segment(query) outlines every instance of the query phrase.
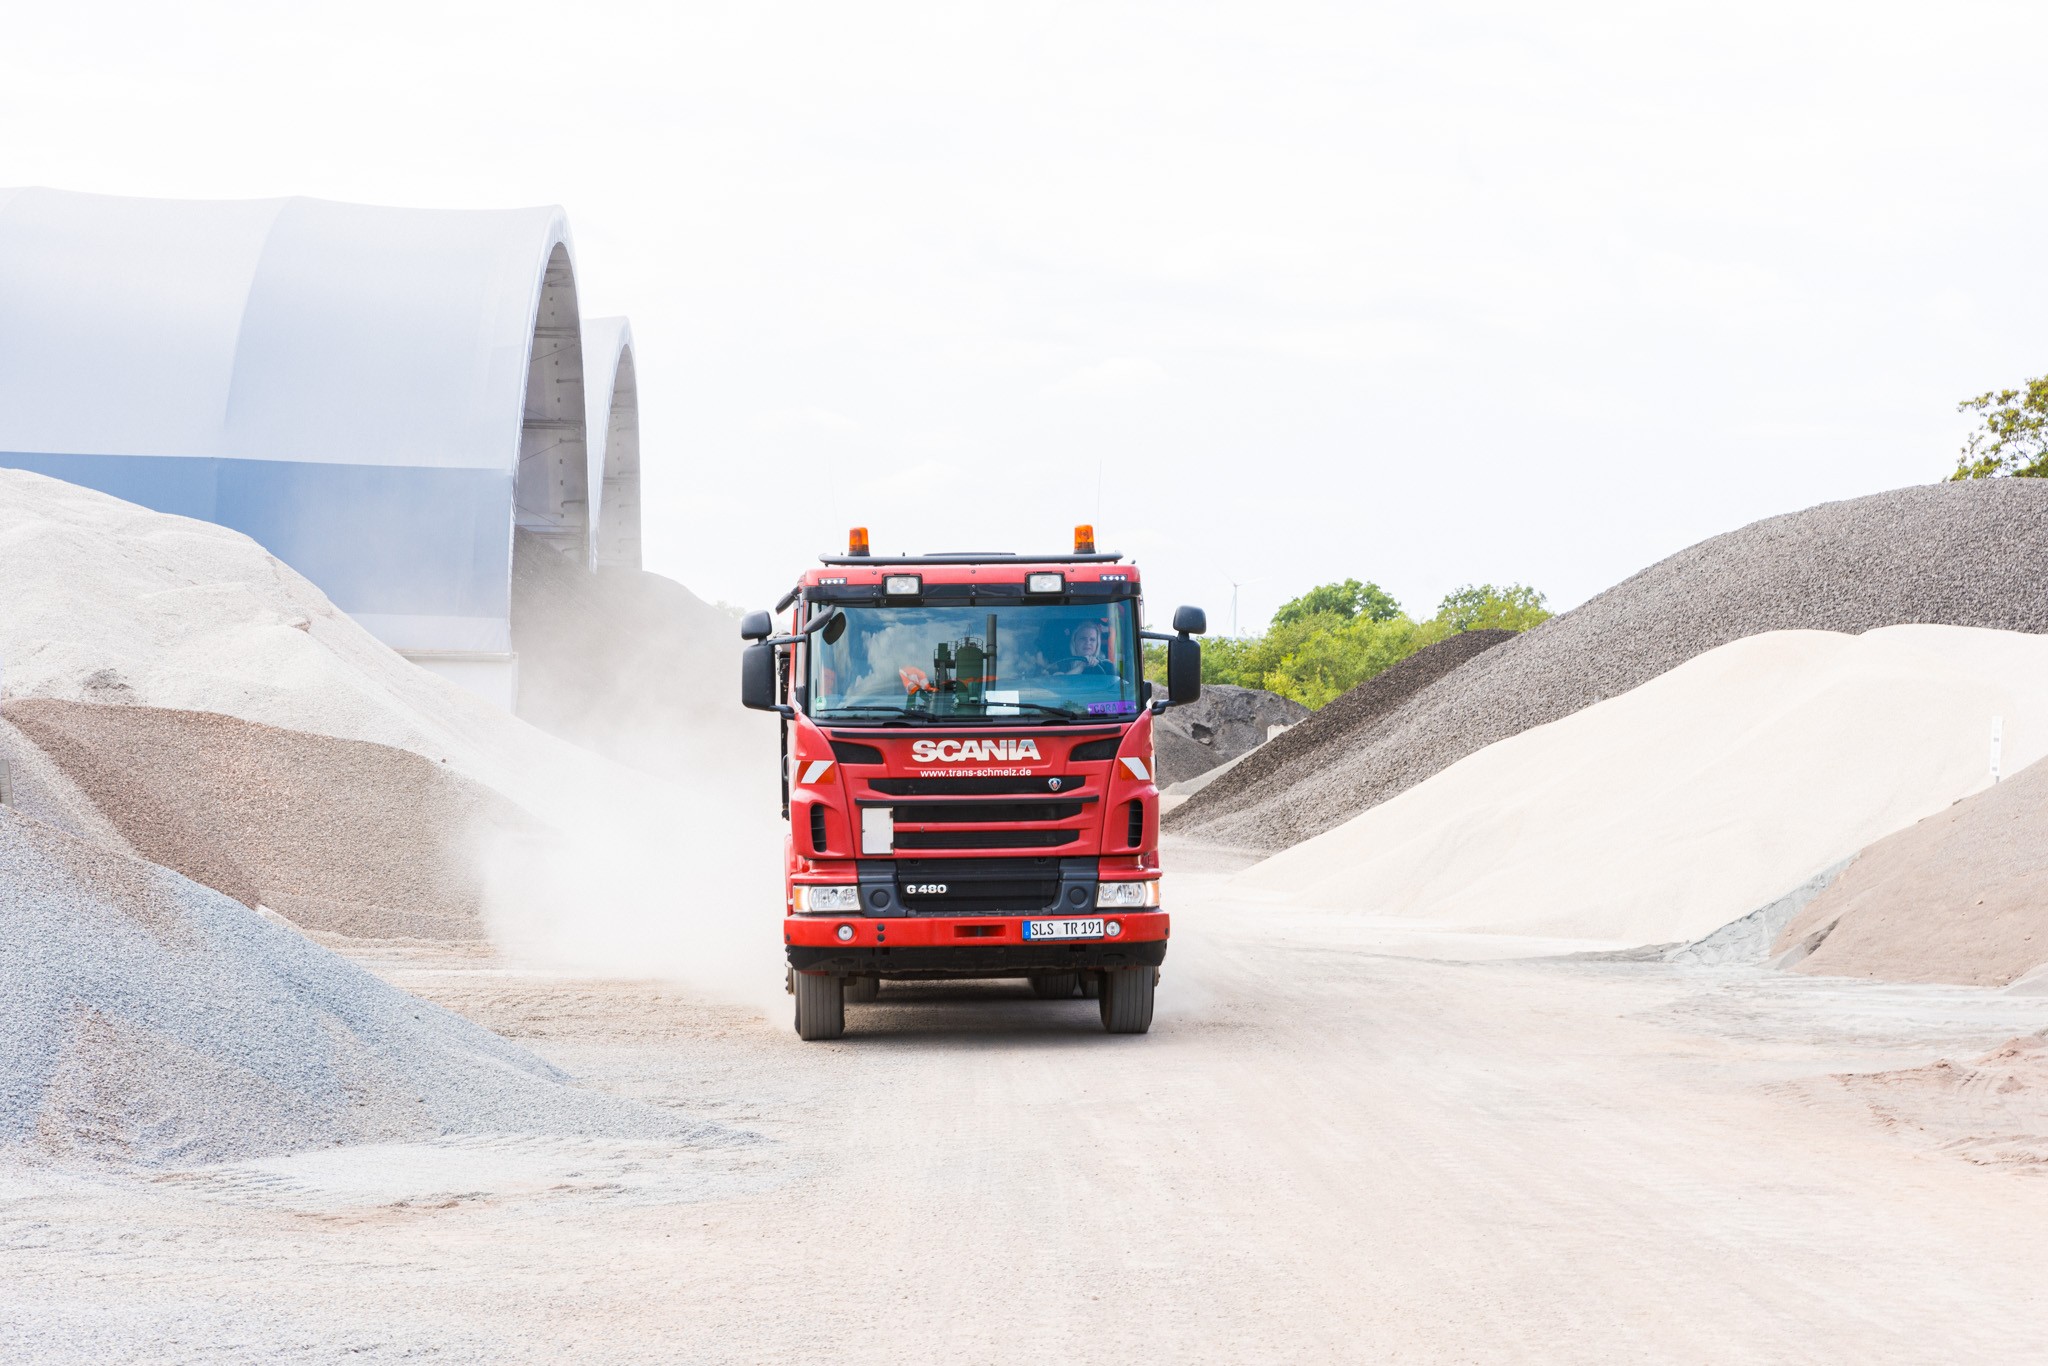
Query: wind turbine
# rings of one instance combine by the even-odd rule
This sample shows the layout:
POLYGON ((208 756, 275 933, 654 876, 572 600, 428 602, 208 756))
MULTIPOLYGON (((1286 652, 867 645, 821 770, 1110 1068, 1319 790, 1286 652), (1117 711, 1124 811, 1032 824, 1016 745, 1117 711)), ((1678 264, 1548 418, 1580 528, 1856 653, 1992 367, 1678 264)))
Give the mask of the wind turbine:
POLYGON ((1251 586, 1267 580, 1261 579, 1244 581, 1228 580, 1233 588, 1231 614, 1231 637, 1235 639, 1238 635, 1238 611, 1239 589, 1244 586, 1251 586))

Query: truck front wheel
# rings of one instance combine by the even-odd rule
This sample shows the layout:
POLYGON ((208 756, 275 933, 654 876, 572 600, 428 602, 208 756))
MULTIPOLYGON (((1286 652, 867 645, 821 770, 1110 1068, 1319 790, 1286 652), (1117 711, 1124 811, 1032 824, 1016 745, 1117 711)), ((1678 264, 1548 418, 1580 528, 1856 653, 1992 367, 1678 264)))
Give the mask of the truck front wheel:
POLYGON ((1075 972, 1035 973, 1029 979, 1034 994, 1041 999, 1052 1000, 1064 1000, 1073 997, 1079 984, 1079 974, 1075 972))
POLYGON ((878 975, 865 975, 846 979, 843 998, 846 1003, 873 1003, 878 999, 880 982, 878 975))
POLYGON ((842 979, 831 975, 798 972, 794 974, 795 1030, 806 1041, 836 1039, 844 1034, 844 1004, 842 979))
POLYGON ((1157 968, 1146 966, 1135 968, 1107 969, 1102 972, 1099 1005, 1103 1027, 1110 1033, 1142 1034, 1148 1032, 1153 1015, 1157 968))

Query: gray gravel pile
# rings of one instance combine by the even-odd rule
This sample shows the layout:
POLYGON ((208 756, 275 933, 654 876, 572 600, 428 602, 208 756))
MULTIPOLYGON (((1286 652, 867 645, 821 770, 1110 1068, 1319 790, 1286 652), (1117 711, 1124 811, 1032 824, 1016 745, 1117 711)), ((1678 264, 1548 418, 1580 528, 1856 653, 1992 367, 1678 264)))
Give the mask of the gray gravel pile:
POLYGON ((1271 692, 1228 685, 1205 684, 1196 703, 1171 708, 1156 717, 1153 724, 1154 766, 1161 787, 1190 779, 1241 756, 1266 741, 1269 725, 1298 726, 1314 714, 1307 707, 1271 692))
POLYGON ((1321 833, 1425 780, 1478 749, 1634 688, 1708 650, 1753 634, 1788 628, 1855 633, 1905 623, 1933 623, 2032 632, 2048 632, 2048 480, 2001 479, 1912 487, 1766 519, 1688 548, 1458 669, 1346 741, 1329 762, 1288 786, 1269 785, 1253 800, 1225 807, 1216 798, 1235 769, 1173 814, 1167 829, 1202 841, 1259 850, 1279 850, 1321 833))
POLYGON ((1209 783, 1163 820, 1164 827, 1172 833, 1188 833, 1283 798, 1294 786, 1346 755, 1353 737, 1402 706, 1417 693, 1489 649, 1514 638, 1515 631, 1477 629, 1431 645, 1351 689, 1209 783))
MULTIPOLYGON (((530 828, 529 817, 495 793, 410 750, 295 731, 210 713, 22 698, 0 705, 0 715, 40 750, 121 836, 120 847, 252 906, 263 904, 309 929, 376 938, 482 939, 479 841, 493 832, 530 828)), ((91 832, 68 822, 50 821, 90 837, 91 832)))
POLYGON ((728 1134, 635 1102, 575 1088, 561 1071, 473 1023, 405 993, 230 899, 164 869, 107 851, 0 808, 0 1146, 36 1159, 162 1165, 225 1161, 321 1146, 454 1134, 527 1133, 724 1140, 728 1134))

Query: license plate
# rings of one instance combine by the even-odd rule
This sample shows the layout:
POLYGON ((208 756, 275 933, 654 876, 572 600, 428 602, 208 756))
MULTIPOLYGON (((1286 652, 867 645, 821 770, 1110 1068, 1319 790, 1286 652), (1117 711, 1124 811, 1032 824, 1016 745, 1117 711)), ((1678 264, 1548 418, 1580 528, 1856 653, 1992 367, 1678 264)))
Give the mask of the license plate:
POLYGON ((1023 922, 1023 938, 1028 941, 1044 940, 1098 938, 1104 937, 1104 920, 1100 918, 1086 919, 1027 920, 1023 922))

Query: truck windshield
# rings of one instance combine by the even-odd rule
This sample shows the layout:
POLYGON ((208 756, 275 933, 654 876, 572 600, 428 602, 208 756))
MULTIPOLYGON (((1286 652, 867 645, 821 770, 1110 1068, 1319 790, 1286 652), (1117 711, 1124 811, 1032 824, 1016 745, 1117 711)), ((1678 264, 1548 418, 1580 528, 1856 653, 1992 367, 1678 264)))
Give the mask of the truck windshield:
POLYGON ((811 714, 851 721, 886 721, 892 717, 973 718, 1135 715, 1139 705, 1140 667, 1133 602, 1126 600, 1088 605, 1014 605, 995 612, 979 607, 848 607, 810 638, 809 699, 811 714))

